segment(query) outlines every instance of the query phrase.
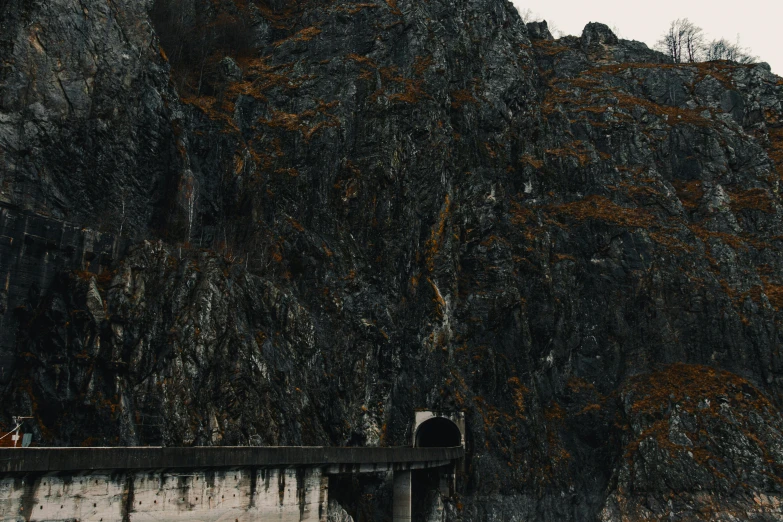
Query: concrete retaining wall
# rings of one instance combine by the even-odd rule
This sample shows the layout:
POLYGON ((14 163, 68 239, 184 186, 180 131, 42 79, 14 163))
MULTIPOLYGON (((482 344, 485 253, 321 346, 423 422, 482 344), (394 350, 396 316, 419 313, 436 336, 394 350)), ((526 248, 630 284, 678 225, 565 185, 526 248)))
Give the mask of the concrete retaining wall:
POLYGON ((288 469, 232 470, 189 472, 163 472, 95 473, 83 475, 48 475, 0 478, 0 521, 92 521, 96 522, 123 521, 256 521, 326 521, 328 498, 328 480, 318 468, 310 469, 288 469))
POLYGON ((328 505, 328 474, 395 472, 395 520, 410 519, 411 470, 442 467, 464 456, 464 448, 409 448, 259 447, 195 447, 191 448, 125 447, 121 448, 0 448, 0 521, 108 522, 113 521, 209 521, 234 522, 256 520, 293 522, 326 520, 328 505))

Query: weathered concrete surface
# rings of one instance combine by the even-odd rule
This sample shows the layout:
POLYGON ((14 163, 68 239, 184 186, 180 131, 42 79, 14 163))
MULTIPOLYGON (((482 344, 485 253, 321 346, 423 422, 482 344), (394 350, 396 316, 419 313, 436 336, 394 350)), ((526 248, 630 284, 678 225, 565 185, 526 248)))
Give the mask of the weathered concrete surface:
POLYGON ((247 470, 225 470, 213 472, 157 472, 103 473, 84 475, 45 475, 0 479, 0 520, 49 521, 128 521, 189 520, 212 521, 224 520, 305 521, 326 520, 328 497, 328 480, 319 469, 267 469, 247 470))
POLYGON ((393 510, 393 522, 410 522, 412 519, 412 476, 410 471, 399 471, 394 473, 394 484, 393 489, 394 493, 393 510))
POLYGON ((405 447, 383 448, 352 447, 348 448, 320 447, 208 447, 186 448, 144 447, 124 447, 120 448, 28 448, 18 449, 0 448, 0 473, 59 472, 83 472, 97 470, 125 470, 174 468, 188 469, 242 467, 335 466, 335 472, 339 472, 342 466, 347 466, 345 471, 361 470, 363 464, 367 472, 380 470, 376 465, 382 465, 429 464, 435 467, 464 456, 464 448, 415 448, 405 447))
POLYGON ((412 444, 414 448, 417 444, 417 436, 420 426, 431 419, 442 418, 449 420, 454 423, 459 430, 461 435, 461 444, 464 448, 466 441, 466 436, 465 416, 464 412, 445 412, 425 410, 415 412, 412 433, 412 444))

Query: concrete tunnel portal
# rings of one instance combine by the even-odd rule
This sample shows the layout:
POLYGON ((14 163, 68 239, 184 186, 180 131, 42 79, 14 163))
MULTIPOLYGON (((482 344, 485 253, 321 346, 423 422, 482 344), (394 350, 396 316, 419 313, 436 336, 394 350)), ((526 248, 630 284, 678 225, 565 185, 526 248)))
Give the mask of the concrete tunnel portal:
POLYGON ((414 438, 414 446, 419 448, 430 447, 456 447, 462 445, 462 433, 458 426, 454 422, 447 418, 441 417, 433 417, 421 423, 417 428, 414 438))
MULTIPOLYGON (((431 491, 439 491, 442 496, 452 496, 456 486, 456 473, 463 465, 461 458, 445 468, 413 472, 409 470, 400 470, 394 472, 393 522, 410 522, 414 519, 419 520, 429 519, 429 512, 432 506, 426 504, 431 491)), ((420 410, 415 412, 411 441, 414 448, 465 448, 465 412, 450 412, 427 410, 420 410)))

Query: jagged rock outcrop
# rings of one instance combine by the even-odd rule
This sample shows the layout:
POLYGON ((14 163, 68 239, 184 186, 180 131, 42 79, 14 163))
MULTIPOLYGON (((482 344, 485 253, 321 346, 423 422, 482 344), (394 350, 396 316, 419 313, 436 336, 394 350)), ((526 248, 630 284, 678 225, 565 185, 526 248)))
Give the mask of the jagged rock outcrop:
POLYGON ((1 201, 46 215, 117 232, 146 231, 158 227, 172 172, 178 171, 175 136, 169 104, 177 96, 169 87, 166 60, 160 55, 155 34, 146 14, 151 2, 81 2, 77 0, 33 1, 11 0, 4 2, 0 34, 3 65, 0 74, 0 142, 3 148, 1 201))
POLYGON ((783 81, 762 65, 675 64, 638 42, 619 40, 605 25, 589 24, 583 35, 552 40, 545 26, 525 27, 511 5, 500 1, 275 2, 58 0, 2 4, 0 141, 5 203, 130 238, 134 244, 99 266, 66 265, 40 296, 19 297, 0 328, 12 328, 14 370, 4 377, 2 414, 31 413, 37 440, 54 444, 405 444, 413 408, 465 409, 469 428, 469 455, 457 498, 442 500, 446 520, 780 519, 782 456, 780 331, 783 281, 780 183, 783 172, 783 81), (188 34, 193 45, 176 46, 188 34))

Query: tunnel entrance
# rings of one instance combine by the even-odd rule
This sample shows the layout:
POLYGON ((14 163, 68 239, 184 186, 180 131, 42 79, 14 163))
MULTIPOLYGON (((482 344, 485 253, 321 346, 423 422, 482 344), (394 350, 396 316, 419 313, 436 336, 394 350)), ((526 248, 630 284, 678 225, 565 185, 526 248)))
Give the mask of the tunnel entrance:
POLYGON ((414 445, 416 447, 454 447, 462 445, 462 434, 458 426, 450 420, 442 417, 434 417, 421 423, 416 430, 414 445))

